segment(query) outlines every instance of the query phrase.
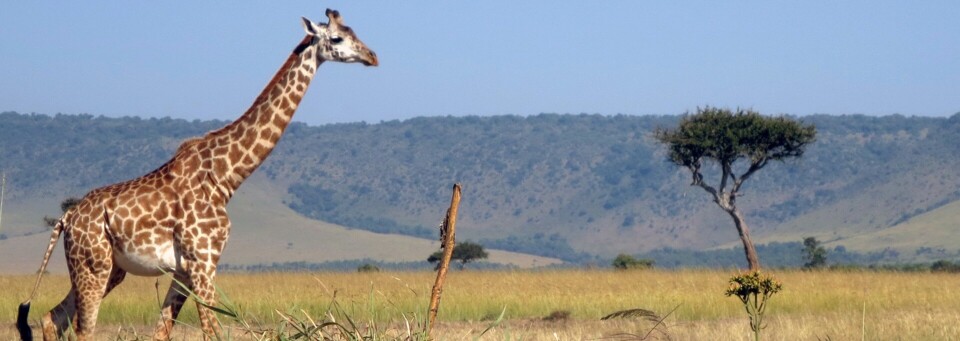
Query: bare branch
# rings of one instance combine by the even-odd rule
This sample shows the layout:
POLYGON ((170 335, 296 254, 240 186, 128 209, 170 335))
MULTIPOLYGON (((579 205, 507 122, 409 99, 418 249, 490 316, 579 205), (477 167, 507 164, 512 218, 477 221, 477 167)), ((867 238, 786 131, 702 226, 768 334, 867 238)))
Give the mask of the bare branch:
POLYGON ((719 189, 720 192, 724 192, 726 188, 727 184, 728 178, 733 178, 731 179, 736 180, 735 174, 733 173, 731 165, 732 161, 720 160, 722 171, 720 184, 719 189))
POLYGON ((691 167, 690 169, 693 175, 694 180, 691 186, 697 186, 702 188, 713 196, 714 200, 719 203, 719 198, 717 190, 711 186, 703 182, 703 177, 698 168, 691 167))
POLYGON ((743 182, 745 181, 757 171, 765 166, 768 162, 769 158, 764 157, 757 161, 753 161, 749 169, 735 181, 732 191, 734 193, 738 192, 743 182))
POLYGON ((719 196, 717 191, 711 186, 705 183, 702 182, 697 185, 702 188, 713 196, 715 201, 719 200, 719 196))
POLYGON ((691 186, 697 186, 701 185, 703 180, 703 176, 700 170, 700 164, 699 160, 695 160, 686 166, 690 169, 692 177, 692 181, 691 186))

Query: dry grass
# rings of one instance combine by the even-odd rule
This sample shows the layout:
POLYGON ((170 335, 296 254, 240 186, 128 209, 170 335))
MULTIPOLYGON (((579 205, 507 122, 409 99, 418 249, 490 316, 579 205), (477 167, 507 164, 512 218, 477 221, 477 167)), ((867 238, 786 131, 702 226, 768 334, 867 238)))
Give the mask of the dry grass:
MULTIPOLYGON (((626 333, 642 335, 651 329, 651 322, 640 319, 598 320, 615 311, 641 307, 666 316, 666 330, 674 340, 747 340, 751 335, 740 301, 722 295, 733 272, 706 270, 616 272, 612 271, 564 271, 452 272, 448 277, 440 310, 437 334, 443 339, 473 339, 505 310, 505 321, 485 335, 483 339, 567 340, 592 339, 626 333), (569 318, 550 322, 542 319, 557 311, 570 311, 569 318)), ((765 340, 829 339, 836 340, 935 340, 956 339, 960 334, 960 276, 947 274, 852 272, 809 272, 787 271, 774 273, 784 284, 784 291, 773 297, 767 314, 768 327, 763 334, 765 340)), ((275 311, 321 318, 335 296, 345 313, 358 322, 376 322, 382 330, 403 329, 403 317, 416 321, 425 315, 434 272, 399 272, 391 273, 225 274, 218 278, 219 289, 240 306, 247 320, 269 329, 281 319, 275 311)), ((114 339, 119 326, 126 326, 140 334, 149 334, 157 316, 157 296, 154 279, 132 277, 105 301, 100 316, 101 333, 114 339)), ((26 296, 33 279, 29 276, 0 277, 0 308, 0 319, 5 327, 0 329, 0 339, 11 339, 16 304, 26 296)), ((67 291, 66 276, 50 276, 33 306, 32 321, 57 302, 67 291)), ((189 304, 182 315, 187 324, 195 324, 196 312, 189 304)), ((188 340, 194 332, 190 327, 177 329, 188 340)), ((161 297, 168 282, 161 279, 161 297)))

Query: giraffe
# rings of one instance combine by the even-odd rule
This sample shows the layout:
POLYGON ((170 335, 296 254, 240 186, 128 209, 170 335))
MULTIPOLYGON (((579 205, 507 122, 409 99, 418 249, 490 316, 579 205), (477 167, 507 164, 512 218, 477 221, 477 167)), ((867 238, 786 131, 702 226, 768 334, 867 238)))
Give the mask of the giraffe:
POLYGON ((65 212, 54 228, 30 298, 20 305, 17 324, 22 339, 32 340, 32 331, 26 320, 31 301, 36 295, 42 275, 61 232, 64 236, 64 246, 72 287, 63 301, 42 317, 41 323, 44 340, 55 340, 67 336, 66 329, 72 325, 78 340, 92 339, 101 300, 126 277, 126 274, 155 277, 168 272, 174 277, 161 308, 161 316, 155 330, 154 340, 167 340, 189 290, 196 295, 201 324, 205 339, 218 336, 220 331, 212 312, 203 306, 215 304, 214 279, 216 268, 230 232, 226 206, 235 191, 271 152, 286 128, 320 64, 331 61, 378 66, 378 59, 343 21, 338 11, 327 9, 328 24, 316 23, 302 17, 306 35, 246 112, 238 119, 222 128, 183 142, 170 160, 152 172, 132 180, 102 187, 89 192, 78 204, 65 212))

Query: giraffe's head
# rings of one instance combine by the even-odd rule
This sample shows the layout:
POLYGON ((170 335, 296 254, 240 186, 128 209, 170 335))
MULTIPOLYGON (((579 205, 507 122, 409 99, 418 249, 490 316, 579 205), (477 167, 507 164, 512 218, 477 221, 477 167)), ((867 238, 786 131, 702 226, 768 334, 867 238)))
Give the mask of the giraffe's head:
POLYGON ((321 61, 359 62, 367 66, 378 66, 378 60, 376 54, 371 50, 358 38, 350 27, 345 25, 338 11, 327 9, 326 14, 329 20, 326 24, 315 23, 303 17, 304 28, 307 34, 313 37, 312 44, 317 47, 317 56, 321 61))

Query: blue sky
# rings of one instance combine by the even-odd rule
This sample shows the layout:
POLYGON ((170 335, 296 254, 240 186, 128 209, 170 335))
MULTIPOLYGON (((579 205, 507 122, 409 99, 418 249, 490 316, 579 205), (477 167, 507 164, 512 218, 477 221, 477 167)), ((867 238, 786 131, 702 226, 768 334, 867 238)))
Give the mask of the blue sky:
POLYGON ((0 111, 207 119, 234 119, 246 109, 303 35, 299 16, 325 22, 324 8, 340 9, 346 22, 380 56, 380 68, 328 63, 322 66, 295 119, 312 124, 403 119, 419 116, 563 113, 646 114, 678 114, 705 105, 752 108, 766 114, 842 114, 947 116, 960 111, 960 1, 701 1, 488 1, 428 2, 424 1, 140 2, 100 2, 95 6, 77 2, 13 1, 0 6, 0 111))

